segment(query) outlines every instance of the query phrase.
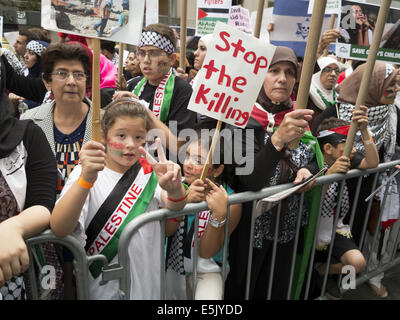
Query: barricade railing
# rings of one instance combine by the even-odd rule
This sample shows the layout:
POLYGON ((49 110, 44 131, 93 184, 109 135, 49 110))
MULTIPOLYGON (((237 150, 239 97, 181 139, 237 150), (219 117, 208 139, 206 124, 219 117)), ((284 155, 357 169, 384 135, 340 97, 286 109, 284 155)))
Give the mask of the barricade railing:
MULTIPOLYGON (((121 294, 123 298, 129 299, 131 295, 130 263, 128 249, 130 241, 136 232, 144 225, 151 222, 159 221, 161 225, 160 258, 160 272, 161 276, 160 295, 161 300, 166 299, 165 252, 165 220, 194 213, 207 209, 206 202, 192 204, 187 204, 184 209, 178 212, 165 209, 161 209, 139 216, 127 224, 120 237, 118 248, 118 263, 107 265, 102 271, 102 281, 119 280, 121 294)), ((88 295, 88 267, 94 259, 101 259, 105 264, 105 257, 101 255, 94 257, 87 258, 82 246, 78 240, 71 236, 61 239, 55 237, 49 230, 26 241, 31 245, 47 241, 54 242, 64 245, 70 249, 74 255, 75 273, 79 284, 78 293, 78 299, 86 299, 88 295)), ((247 202, 253 202, 253 209, 251 221, 248 262, 247 270, 245 299, 251 298, 249 293, 253 247, 254 229, 256 218, 256 201, 293 187, 292 182, 281 185, 265 188, 257 192, 245 192, 229 196, 229 205, 247 202)), ((345 179, 358 178, 354 200, 359 197, 363 176, 374 174, 374 180, 371 192, 375 190, 379 174, 394 168, 400 161, 393 161, 381 164, 377 168, 366 170, 353 169, 346 174, 333 174, 317 178, 315 186, 327 185, 333 182, 339 182, 339 197, 337 213, 340 209, 345 179)), ((367 264, 366 271, 358 275, 356 281, 357 286, 382 272, 399 264, 400 258, 396 258, 393 250, 390 260, 374 269, 368 269, 369 258, 367 264)), ((301 194, 299 209, 297 219, 296 232, 292 257, 289 289, 286 298, 291 300, 292 294, 291 290, 295 267, 296 254, 299 241, 300 220, 303 208, 304 195, 301 194)), ((305 277, 303 299, 308 299, 317 241, 317 236, 314 237, 307 270, 305 277)), ((278 241, 277 232, 280 219, 278 217, 275 227, 275 235, 272 248, 273 252, 269 277, 269 284, 267 290, 267 300, 271 298, 275 259, 275 255, 278 241)), ((192 297, 194 299, 197 275, 198 237, 194 236, 193 260, 192 297)), ((223 250, 222 279, 225 280, 227 275, 227 245, 229 213, 229 209, 225 226, 225 238, 223 250)), ((372 199, 372 197, 369 201, 362 232, 360 247, 361 251, 364 242, 372 199)), ((328 270, 331 258, 335 232, 336 228, 333 228, 326 270, 328 270)), ((325 271, 321 292, 319 298, 324 298, 328 274, 325 271)), ((356 211, 357 202, 355 200, 350 212, 350 225, 352 225, 356 211)), ((316 225, 316 231, 320 223, 321 209, 320 205, 316 225)), ((195 235, 199 222, 199 216, 195 215, 195 235)), ((395 245, 396 249, 400 239, 396 234, 395 245)), ((281 206, 279 201, 277 215, 281 215, 281 206)), ((382 209, 376 227, 377 231, 383 211, 382 209)), ((335 215, 334 227, 336 226, 339 215, 335 215)), ((375 232, 374 243, 378 240, 378 232, 375 232)), ((322 203, 324 194, 322 191, 320 203, 322 203)))

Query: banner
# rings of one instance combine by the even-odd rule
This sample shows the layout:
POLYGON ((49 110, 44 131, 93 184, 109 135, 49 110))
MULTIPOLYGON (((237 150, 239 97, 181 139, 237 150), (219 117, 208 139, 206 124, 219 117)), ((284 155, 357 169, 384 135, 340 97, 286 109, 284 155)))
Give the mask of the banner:
POLYGON ((145 0, 90 0, 76 2, 55 0, 42 0, 41 17, 42 27, 49 30, 88 37, 114 41, 135 45, 139 44, 143 23, 145 0))
MULTIPOLYGON (((299 0, 274 0, 273 20, 275 24, 274 29, 270 36, 271 44, 278 46, 284 46, 292 48, 298 57, 303 57, 305 50, 311 22, 311 15, 307 13, 309 1, 299 0)), ((329 28, 330 15, 326 15, 322 27, 321 34, 329 28)), ((330 49, 334 49, 333 44, 330 49)))
POLYGON ((251 112, 265 78, 268 67, 276 48, 229 25, 217 22, 203 65, 196 77, 193 87, 193 92, 187 109, 239 127, 244 128, 250 118, 251 112))
MULTIPOLYGON (((341 37, 337 40, 336 49, 336 55, 341 58, 360 60, 366 60, 369 52, 369 48, 372 42, 375 24, 378 16, 379 6, 357 1, 348 1, 342 0, 342 9, 340 21, 340 31, 341 37)), ((385 26, 377 56, 377 60, 387 61, 388 62, 398 64, 400 63, 400 10, 390 8, 388 18, 385 26)))
POLYGON ((214 28, 218 20, 219 22, 228 23, 229 19, 230 8, 232 5, 232 0, 197 0, 196 23, 196 35, 200 36, 213 33, 214 28))
POLYGON ((251 34, 253 33, 251 28, 249 11, 247 9, 240 6, 232 6, 230 9, 229 18, 229 22, 228 24, 235 27, 244 32, 251 34))

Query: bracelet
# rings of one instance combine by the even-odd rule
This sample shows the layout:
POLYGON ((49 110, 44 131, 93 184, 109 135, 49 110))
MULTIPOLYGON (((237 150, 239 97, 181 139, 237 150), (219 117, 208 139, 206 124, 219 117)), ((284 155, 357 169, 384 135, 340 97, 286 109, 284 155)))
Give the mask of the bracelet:
POLYGON ((81 177, 79 177, 78 180, 78 184, 82 187, 86 189, 89 189, 93 187, 94 183, 90 183, 86 181, 81 177))
POLYGON ((283 149, 283 147, 279 147, 274 145, 274 146, 278 152, 281 152, 283 149))
POLYGON ((374 142, 372 137, 370 137, 370 139, 366 141, 363 139, 363 144, 366 145, 373 144, 374 142))
POLYGON ((189 193, 189 189, 187 185, 183 183, 182 184, 186 190, 185 195, 183 197, 176 199, 172 198, 168 196, 167 197, 168 200, 174 202, 180 202, 186 199, 189 193))

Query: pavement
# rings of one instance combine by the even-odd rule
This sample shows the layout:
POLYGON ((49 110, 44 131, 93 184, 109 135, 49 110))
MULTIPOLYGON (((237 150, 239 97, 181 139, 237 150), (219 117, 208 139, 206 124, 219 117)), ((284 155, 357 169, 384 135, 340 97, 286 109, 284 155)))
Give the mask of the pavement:
MULTIPOLYGON (((400 300, 400 265, 398 265, 385 272, 385 276, 382 282, 387 289, 388 293, 389 294, 387 298, 380 298, 374 294, 374 292, 370 288, 367 282, 364 283, 357 288, 353 290, 349 290, 343 293, 343 300, 400 300)), ((400 252, 397 252, 396 258, 400 256, 400 252)))

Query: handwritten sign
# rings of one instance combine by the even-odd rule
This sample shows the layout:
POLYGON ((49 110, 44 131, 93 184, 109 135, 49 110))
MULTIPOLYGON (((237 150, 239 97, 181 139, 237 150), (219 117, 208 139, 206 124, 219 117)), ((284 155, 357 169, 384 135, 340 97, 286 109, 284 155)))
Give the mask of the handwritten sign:
POLYGON ((251 28, 249 11, 246 9, 240 6, 232 6, 230 9, 229 18, 229 22, 228 24, 235 27, 244 32, 252 34, 252 30, 251 28))
POLYGON ((188 108, 191 110, 210 117, 239 127, 244 128, 250 118, 251 112, 266 75, 267 70, 276 48, 229 25, 218 22, 214 30, 213 37, 210 43, 203 66, 196 77, 190 102, 188 108))

